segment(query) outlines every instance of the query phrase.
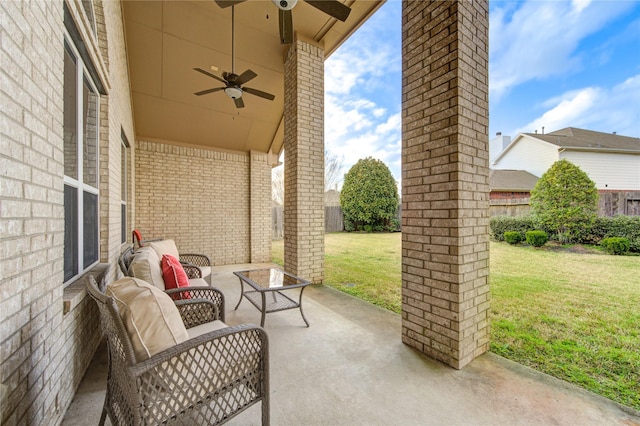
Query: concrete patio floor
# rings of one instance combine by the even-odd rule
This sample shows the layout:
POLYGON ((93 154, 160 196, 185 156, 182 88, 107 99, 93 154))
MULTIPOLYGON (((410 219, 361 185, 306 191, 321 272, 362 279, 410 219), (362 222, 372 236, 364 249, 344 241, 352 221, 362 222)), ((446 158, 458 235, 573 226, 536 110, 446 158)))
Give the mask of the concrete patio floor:
MULTIPOLYGON (((306 328, 298 309, 267 314, 265 325, 270 341, 271 393, 271 424, 276 425, 595 425, 640 425, 640 413, 574 386, 490 353, 483 355, 462 370, 456 370, 422 355, 401 342, 401 316, 324 286, 311 286, 304 290, 303 309, 311 327, 306 328)), ((62 423, 66 426, 97 424, 101 413, 106 382, 106 356, 104 343, 99 349, 62 423)), ((231 271, 268 266, 254 264, 214 267, 213 283, 224 291, 226 302, 226 322, 230 325, 260 322, 260 313, 246 299, 235 312, 241 286, 231 271)), ((260 425, 260 406, 256 405, 227 423, 231 425, 260 425)))

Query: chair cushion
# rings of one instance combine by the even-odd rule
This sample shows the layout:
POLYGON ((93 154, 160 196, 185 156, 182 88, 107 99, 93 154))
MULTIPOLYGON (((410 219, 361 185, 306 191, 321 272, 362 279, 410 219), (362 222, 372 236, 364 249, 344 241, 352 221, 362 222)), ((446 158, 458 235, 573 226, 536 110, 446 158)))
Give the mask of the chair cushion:
POLYGON ((140 247, 135 253, 128 270, 129 275, 147 282, 153 285, 161 290, 165 290, 165 285, 160 264, 160 259, 152 248, 148 247, 140 247))
POLYGON ((167 239, 166 240, 154 241, 149 243, 148 246, 154 249, 157 254, 160 260, 164 254, 169 254, 179 260, 179 253, 176 245, 173 239, 167 239))
MULTIPOLYGON (((181 264, 178 259, 170 255, 166 254, 162 256, 161 265, 165 288, 165 290, 182 287, 189 287, 189 279, 181 264)), ((182 298, 190 298, 189 293, 184 293, 182 298)))
POLYGON ((210 266, 199 266, 199 269, 200 267, 202 273, 202 277, 205 278, 211 275, 212 269, 210 266))
POLYGON ((203 286, 208 287, 210 286, 208 282, 205 279, 201 278, 192 278, 190 279, 189 280, 189 285, 193 287, 199 286, 203 286))
POLYGON ((114 298, 120 314, 131 340, 137 361, 142 361, 164 350, 189 339, 188 334, 177 308, 171 298, 161 290, 139 279, 131 277, 125 277, 106 286, 105 294, 114 298))
POLYGON ((217 320, 210 322, 206 323, 187 329, 187 332, 190 339, 212 331, 217 330, 228 327, 225 323, 219 320, 217 320))

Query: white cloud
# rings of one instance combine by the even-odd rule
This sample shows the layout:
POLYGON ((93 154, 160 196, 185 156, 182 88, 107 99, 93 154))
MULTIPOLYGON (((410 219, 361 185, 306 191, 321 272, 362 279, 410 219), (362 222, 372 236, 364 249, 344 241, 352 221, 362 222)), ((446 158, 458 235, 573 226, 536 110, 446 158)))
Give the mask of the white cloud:
POLYGON ((541 131, 543 125, 546 133, 566 127, 576 127, 605 132, 616 132, 621 135, 636 137, 640 137, 640 74, 629 78, 612 88, 588 87, 573 91, 567 92, 544 102, 542 106, 550 108, 540 116, 524 126, 514 131, 513 133, 541 131))
POLYGON ((325 62, 325 149, 343 160, 345 174, 358 160, 368 157, 376 158, 382 161, 390 168, 396 179, 400 179, 401 122, 400 87, 401 75, 400 14, 401 6, 400 2, 388 2, 325 62), (390 26, 396 20, 397 27, 390 26), (397 97, 393 94, 397 89, 397 97))
POLYGON ((389 117, 386 122, 377 125, 376 129, 376 133, 382 134, 386 134, 390 132, 398 132, 401 127, 401 114, 397 113, 389 117))
POLYGON ((532 80, 542 80, 555 76, 580 71, 583 66, 583 60, 579 47, 582 40, 598 31, 610 21, 634 6, 633 2, 595 2, 581 0, 572 2, 560 1, 528 1, 523 3, 497 2, 498 6, 492 9, 490 15, 490 89, 493 100, 498 100, 513 87, 532 80))

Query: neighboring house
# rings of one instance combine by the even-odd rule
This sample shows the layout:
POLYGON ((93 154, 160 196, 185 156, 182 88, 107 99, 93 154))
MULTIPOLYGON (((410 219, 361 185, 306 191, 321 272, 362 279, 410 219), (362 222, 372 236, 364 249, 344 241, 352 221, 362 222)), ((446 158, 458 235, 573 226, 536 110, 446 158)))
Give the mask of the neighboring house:
POLYGON ((522 216, 528 214, 530 210, 529 204, 531 191, 535 186, 539 178, 524 170, 490 170, 489 176, 490 194, 490 212, 492 216, 502 215, 511 216, 522 216))
POLYGON ((566 159, 579 167, 594 181, 600 193, 600 211, 602 215, 612 216, 617 214, 640 215, 640 138, 636 138, 569 127, 548 134, 524 133, 517 135, 492 162, 491 168, 498 170, 524 170, 540 178, 556 160, 566 159))

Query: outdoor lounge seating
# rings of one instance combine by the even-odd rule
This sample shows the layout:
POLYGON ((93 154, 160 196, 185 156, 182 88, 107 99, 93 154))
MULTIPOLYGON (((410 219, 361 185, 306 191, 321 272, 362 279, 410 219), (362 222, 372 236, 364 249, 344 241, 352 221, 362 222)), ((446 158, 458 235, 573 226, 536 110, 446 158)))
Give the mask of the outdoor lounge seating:
MULTIPOLYGON (((174 245, 171 249, 175 250, 176 257, 184 264, 188 264, 196 266, 201 270, 201 278, 204 278, 211 285, 211 272, 212 264, 210 259, 207 255, 194 253, 182 253, 178 254, 178 250, 175 247, 175 242, 174 245)), ((166 239, 155 239, 147 240, 143 239, 139 230, 135 229, 132 232, 132 237, 133 251, 146 246, 163 246, 163 242, 171 242, 174 240, 166 239)), ((162 248, 166 251, 166 247, 162 248)))
POLYGON ((268 338, 263 328, 253 325, 227 326, 222 320, 222 307, 212 301, 224 298, 206 294, 220 292, 213 288, 181 288, 164 292, 143 281, 127 277, 100 288, 92 275, 87 286, 88 293, 98 304, 102 329, 106 336, 108 351, 108 368, 107 389, 100 424, 104 424, 107 414, 113 425, 169 424, 222 424, 256 403, 261 402, 262 424, 269 425, 269 381, 268 338), (183 293, 183 300, 173 301, 167 294, 183 293))
POLYGON ((190 285, 211 285, 211 262, 208 256, 201 254, 179 254, 177 249, 173 240, 155 240, 141 247, 134 251, 134 247, 129 247, 123 251, 118 260, 119 267, 125 276, 133 276, 144 280, 162 289, 165 289, 160 266, 161 257, 163 253, 171 254, 180 261, 185 272, 190 280, 190 285))

